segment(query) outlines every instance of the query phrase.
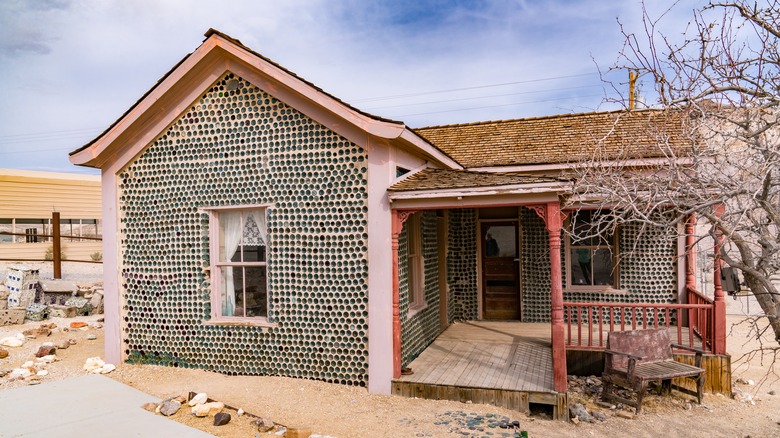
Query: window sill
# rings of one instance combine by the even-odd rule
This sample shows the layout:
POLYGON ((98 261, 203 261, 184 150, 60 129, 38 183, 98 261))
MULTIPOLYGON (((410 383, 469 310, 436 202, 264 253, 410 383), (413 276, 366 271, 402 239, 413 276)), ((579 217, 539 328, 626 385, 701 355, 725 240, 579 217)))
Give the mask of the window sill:
POLYGON ((412 317, 424 310, 428 307, 428 303, 424 303, 418 305, 410 306, 407 314, 407 317, 412 317))
POLYGON ((230 319, 212 319, 208 321, 204 321, 203 325, 210 326, 244 326, 267 327, 277 327, 278 323, 269 322, 264 318, 262 319, 258 318, 246 319, 232 318, 230 319))
POLYGON ((601 293, 617 295, 629 295, 628 291, 621 289, 616 289, 610 286, 569 286, 562 291, 565 293, 569 292, 586 293, 601 293))

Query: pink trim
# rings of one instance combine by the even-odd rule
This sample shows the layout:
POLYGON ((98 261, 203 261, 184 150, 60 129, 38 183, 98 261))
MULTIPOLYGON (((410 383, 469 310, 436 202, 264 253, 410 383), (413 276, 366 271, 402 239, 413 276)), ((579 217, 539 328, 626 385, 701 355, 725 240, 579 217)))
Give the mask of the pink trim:
POLYGON ((123 325, 121 315, 122 302, 120 289, 121 279, 121 273, 119 268, 118 233, 118 221, 117 178, 113 168, 107 168, 102 171, 102 210, 103 232, 103 270, 104 292, 104 351, 106 363, 120 364, 125 356, 122 350, 121 328, 123 325))
MULTIPOLYGON (((219 218, 218 213, 225 211, 240 211, 254 209, 262 209, 265 216, 269 204, 257 204, 254 208, 250 206, 231 206, 209 207, 201 209, 208 213, 209 219, 209 252, 210 298, 211 308, 209 321, 204 321, 205 325, 212 324, 251 325, 272 327, 276 325, 268 320, 268 316, 258 317, 247 317, 225 316, 221 315, 222 304, 220 300, 222 292, 221 288, 222 281, 220 268, 224 266, 263 266, 267 268, 268 262, 247 263, 219 262, 219 218)), ((270 300, 271 292, 268 283, 268 274, 266 278, 267 301, 270 300)))
POLYGON ((503 195, 545 193, 563 193, 571 190, 572 186, 569 182, 552 182, 548 183, 518 184, 509 185, 438 189, 414 190, 389 192, 390 200, 413 199, 426 199, 454 197, 458 196, 463 197, 482 196, 499 194, 503 195))
POLYGON ((541 193, 510 195, 491 195, 466 197, 459 199, 455 196, 444 198, 396 199, 392 201, 392 207, 399 210, 403 209, 422 210, 474 208, 503 207, 512 207, 533 205, 552 202, 558 199, 558 193, 541 193))
POLYGON ((368 366, 369 370, 368 391, 374 394, 390 394, 393 375, 393 353, 392 349, 393 339, 392 316, 392 263, 390 253, 392 220, 385 190, 395 177, 394 161, 391 156, 395 149, 383 142, 376 142, 374 138, 369 138, 367 171, 368 189, 368 314, 368 366))
POLYGON ((246 204, 248 205, 228 206, 221 206, 203 207, 199 209, 203 211, 208 212, 218 210, 243 210, 262 209, 273 208, 274 204, 246 204))
POLYGON ((395 141, 404 148, 410 149, 450 168, 462 169, 462 166, 409 130, 401 123, 392 123, 371 118, 354 110, 265 60, 258 57, 214 33, 160 84, 108 132, 97 139, 92 145, 70 157, 71 163, 101 168, 119 152, 123 155, 115 162, 122 168, 170 124, 177 117, 194 103, 221 75, 230 70, 241 76, 339 134, 362 146, 366 144, 366 134, 395 141))

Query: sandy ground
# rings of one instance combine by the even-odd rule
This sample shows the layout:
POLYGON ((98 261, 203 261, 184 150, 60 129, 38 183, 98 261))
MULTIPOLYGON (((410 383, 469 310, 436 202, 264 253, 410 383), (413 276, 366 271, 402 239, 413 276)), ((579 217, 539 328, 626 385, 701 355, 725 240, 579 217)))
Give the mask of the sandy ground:
MULTIPOLYGON (((168 398, 193 392, 205 392, 213 399, 284 425, 309 428, 312 432, 335 437, 498 437, 514 431, 481 425, 471 431, 462 419, 478 415, 486 418, 507 417, 520 423, 519 430, 526 430, 531 437, 631 436, 642 437, 675 436, 706 437, 718 436, 737 437, 780 437, 780 383, 769 361, 757 357, 739 361, 743 353, 756 347, 757 342, 749 337, 748 325, 734 325, 745 317, 730 315, 728 325, 733 326, 728 342, 733 359, 734 379, 753 380, 755 385, 736 383, 736 387, 751 395, 752 402, 732 400, 722 396, 706 394, 702 406, 688 403, 693 398, 676 392, 666 397, 651 395, 645 401, 642 414, 632 419, 617 418, 614 411, 594 406, 594 397, 572 393, 571 402, 584 402, 588 408, 602 411, 608 417, 605 422, 570 424, 549 420, 542 414, 528 415, 488 405, 403 398, 394 396, 368 394, 366 389, 292 378, 225 376, 205 371, 144 365, 122 364, 108 376, 157 397, 168 398)), ((47 320, 57 325, 51 335, 29 340, 23 347, 9 348, 10 357, 0 360, 0 371, 12 369, 33 358, 41 343, 74 339, 78 343, 65 350, 57 350, 58 361, 47 366, 48 375, 41 377, 41 384, 81 374, 86 357, 102 356, 103 329, 99 328, 98 315, 85 318, 47 320), (63 331, 74 320, 92 323, 87 329, 63 331), (88 334, 96 334, 97 340, 87 340, 88 334)), ((173 419, 222 437, 255 437, 257 432, 248 416, 237 417, 234 410, 226 409, 234 418, 227 426, 214 427, 211 419, 194 418, 183 408, 173 419)), ((0 327, 0 338, 39 326, 41 322, 28 322, 23 325, 0 327)), ((4 376, 0 381, 0 390, 30 384, 22 380, 10 381, 4 376)))

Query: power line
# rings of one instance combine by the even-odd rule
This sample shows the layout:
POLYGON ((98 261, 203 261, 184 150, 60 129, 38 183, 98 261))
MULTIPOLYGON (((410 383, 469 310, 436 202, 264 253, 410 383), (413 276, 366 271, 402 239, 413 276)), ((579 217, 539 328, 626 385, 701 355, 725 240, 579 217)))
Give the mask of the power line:
MULTIPOLYGON (((483 109, 511 106, 522 105, 536 103, 541 103, 567 99, 570 97, 562 97, 560 98, 554 98, 542 100, 502 104, 492 105, 477 107, 463 108, 448 110, 436 111, 421 113, 399 115, 393 117, 397 118, 418 116, 425 115, 444 113, 483 109)), ((580 97, 591 97, 604 96, 601 94, 595 94, 593 95, 589 95, 577 96, 580 97)))
POLYGON ((531 83, 547 81, 570 78, 588 76, 593 76, 592 72, 587 74, 583 74, 569 75, 545 78, 540 78, 528 80, 494 84, 490 84, 467 87, 439 90, 424 92, 412 93, 378 97, 359 99, 352 101, 354 103, 376 101, 397 99, 400 98, 421 96, 426 95, 446 93, 460 91, 498 87, 512 85, 531 83))
MULTIPOLYGON (((26 143, 50 142, 54 141, 75 140, 84 139, 86 135, 65 135, 67 136, 52 137, 30 138, 26 139, 12 140, 0 140, 0 145, 24 144, 26 143)), ((61 148, 68 148, 71 146, 64 146, 61 148)))
POLYGON ((17 138, 22 137, 29 137, 48 136, 66 134, 76 134, 94 132, 98 131, 102 128, 80 128, 82 129, 65 130, 51 131, 47 131, 35 133, 17 134, 4 135, 0 135, 0 140, 5 139, 17 138))
POLYGON ((450 99, 435 101, 429 101, 413 103, 384 106, 366 108, 364 109, 370 111, 378 109, 396 108, 400 107, 413 106, 453 102, 484 99, 499 97, 503 97, 521 95, 530 94, 549 93, 559 91, 597 87, 600 85, 585 85, 587 86, 568 87, 553 89, 538 90, 521 92, 490 95, 464 98, 450 99))
POLYGON ((1 155, 16 154, 38 153, 41 152, 58 152, 69 151, 77 148, 75 147, 68 146, 66 147, 62 147, 54 149, 32 149, 22 150, 4 151, 0 152, 1 155))
MULTIPOLYGON (((93 136, 101 132, 100 128, 84 128, 80 129, 49 131, 36 133, 0 135, 0 145, 31 143, 82 139, 86 136, 93 136)), ((374 102, 422 96, 500 87, 512 85, 525 84, 588 76, 593 74, 581 74, 567 75, 502 83, 480 85, 474 86, 386 96, 359 99, 352 102, 374 102)), ((405 107, 491 98, 559 91, 594 87, 595 85, 582 86, 501 94, 441 100, 366 108, 370 110, 405 107)), ((569 97, 565 97, 533 101, 446 110, 402 115, 397 117, 406 117, 500 107, 562 100, 569 97)), ((64 146, 57 149, 45 149, 23 150, 8 152, 2 154, 44 152, 67 150, 72 146, 64 146)), ((581 97, 592 97, 601 95, 586 95, 581 97)))

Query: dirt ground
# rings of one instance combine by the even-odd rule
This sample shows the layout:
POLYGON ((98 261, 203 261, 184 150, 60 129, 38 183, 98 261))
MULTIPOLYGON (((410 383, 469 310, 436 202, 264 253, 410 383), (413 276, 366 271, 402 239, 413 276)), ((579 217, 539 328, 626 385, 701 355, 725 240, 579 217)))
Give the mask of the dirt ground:
MULTIPOLYGON (((771 363, 758 357, 740 361, 741 354, 756 347, 758 342, 748 337, 747 325, 733 325, 745 317, 729 315, 729 326, 733 326, 727 343, 733 358, 733 378, 742 382, 752 380, 755 384, 735 383, 735 387, 752 397, 752 401, 741 401, 706 393, 702 406, 688 403, 692 397, 676 392, 669 396, 648 395, 643 406, 643 413, 632 419, 618 418, 615 411, 594 406, 595 397, 576 394, 570 395, 570 403, 583 402, 589 410, 596 410, 606 414, 606 421, 576 424, 553 421, 541 414, 528 415, 488 405, 403 398, 395 396, 368 394, 366 389, 307 380, 278 377, 257 377, 227 376, 200 370, 117 363, 118 368, 107 376, 162 399, 195 392, 206 392, 210 398, 287 426, 309 428, 314 433, 334 437, 500 437, 524 430, 532 437, 624 436, 645 437, 672 436, 707 437, 780 437, 780 382, 771 363), (503 417, 520 422, 517 430, 489 427, 489 420, 503 417)), ((47 375, 41 377, 41 384, 85 373, 83 366, 88 357, 103 356, 103 332, 97 315, 84 318, 46 320, 57 325, 51 335, 30 339, 21 347, 8 347, 9 357, 0 360, 0 372, 13 369, 34 358, 34 354, 45 341, 59 343, 72 338, 77 344, 55 353, 59 361, 46 365, 47 375), (64 330, 73 321, 83 321, 90 324, 86 329, 64 330), (95 340, 87 339, 90 334, 97 335, 95 340)), ((212 427, 212 419, 194 417, 183 407, 172 419, 222 437, 256 437, 257 429, 250 425, 251 416, 237 417, 235 410, 225 409, 234 418, 226 426, 212 427)), ((0 339, 40 326, 41 322, 28 322, 22 325, 0 327, 0 339)), ((0 378, 0 391, 30 383, 23 380, 10 381, 7 376, 0 378)))
MULTIPOLYGON (((187 395, 190 391, 205 392, 213 399, 284 425, 310 428, 312 432, 335 437, 422 437, 499 436, 512 430, 480 425, 485 430, 470 430, 463 418, 481 416, 486 418, 507 417, 520 423, 519 430, 526 430, 530 436, 544 437, 561 436, 687 436, 780 437, 780 396, 769 392, 780 393, 780 383, 775 375, 761 382, 770 369, 768 363, 761 364, 758 357, 750 361, 734 362, 734 379, 753 380, 755 385, 737 383, 736 387, 752 395, 753 402, 732 400, 722 396, 707 394, 702 406, 686 404, 692 397, 675 392, 671 397, 649 396, 645 401, 642 414, 632 419, 617 418, 614 411, 594 406, 594 398, 573 394, 571 402, 584 402, 587 408, 602 411, 608 417, 605 422, 568 424, 550 420, 539 414, 531 416, 487 405, 469 404, 447 401, 434 401, 368 394, 366 389, 307 380, 278 377, 234 377, 198 370, 143 365, 121 364, 108 376, 159 398, 187 395)), ((102 356, 103 329, 99 328, 98 316, 74 319, 92 324, 87 329, 62 331, 73 319, 54 319, 45 322, 57 324, 51 335, 28 340, 23 347, 7 348, 10 357, 0 360, 0 370, 12 369, 33 358, 41 343, 73 339, 78 343, 65 350, 57 350, 58 361, 47 366, 48 375, 41 377, 41 384, 81 374, 87 357, 102 356), (98 339, 88 340, 88 334, 95 334, 98 339)), ((233 419, 227 426, 215 427, 210 419, 195 418, 184 407, 173 419, 222 437, 254 437, 256 432, 248 416, 238 417, 229 409, 233 419)), ((755 347, 755 342, 747 339, 745 325, 735 325, 730 335, 729 347, 735 360, 743 352, 755 347)), ((23 325, 0 327, 0 338, 40 326, 40 322, 28 322, 23 325)), ((0 390, 30 384, 23 380, 10 381, 0 377, 0 390)), ((731 316, 729 324, 735 323, 743 318, 731 316)))

